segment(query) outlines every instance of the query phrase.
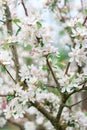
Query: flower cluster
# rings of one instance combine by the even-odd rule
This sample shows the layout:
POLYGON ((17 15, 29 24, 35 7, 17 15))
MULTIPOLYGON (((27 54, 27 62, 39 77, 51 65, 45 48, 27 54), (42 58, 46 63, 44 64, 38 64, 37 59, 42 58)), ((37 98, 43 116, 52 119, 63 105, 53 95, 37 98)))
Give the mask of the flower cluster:
MULTIPOLYGON (((87 91, 87 36, 87 29, 86 25, 87 17, 81 16, 69 17, 69 9, 72 15, 71 5, 69 8, 67 0, 65 2, 61 0, 48 0, 42 1, 42 10, 32 5, 30 0, 25 1, 23 0, 11 0, 13 1, 7 0, 0 1, 0 34, 0 95, 0 127, 3 127, 9 119, 16 123, 16 119, 23 121, 24 129, 27 130, 29 129, 34 130, 39 129, 41 126, 43 130, 47 128, 47 130, 58 130, 58 128, 64 130, 68 127, 79 127, 83 126, 87 127, 87 117, 85 113, 81 111, 76 112, 71 108, 87 99, 82 99, 81 101, 77 101, 73 104, 71 101, 72 97, 75 93, 87 91), (43 14, 47 11, 48 9, 49 18, 51 14, 51 18, 58 27, 59 33, 57 34, 56 30, 53 26, 46 22, 43 14), (60 45, 61 49, 59 47, 58 49, 60 40, 63 42, 64 47, 61 53, 62 45, 60 45), (66 39, 65 32, 66 32, 69 39, 63 40, 62 37, 63 35, 66 39), (57 43, 55 46, 54 35, 58 36, 57 37, 57 43), (21 10, 22 14, 19 14, 21 10), (63 28, 63 31, 59 31, 63 28), (60 25, 63 25, 61 28, 60 25)), ((19 127, 21 126, 17 124, 19 127)))

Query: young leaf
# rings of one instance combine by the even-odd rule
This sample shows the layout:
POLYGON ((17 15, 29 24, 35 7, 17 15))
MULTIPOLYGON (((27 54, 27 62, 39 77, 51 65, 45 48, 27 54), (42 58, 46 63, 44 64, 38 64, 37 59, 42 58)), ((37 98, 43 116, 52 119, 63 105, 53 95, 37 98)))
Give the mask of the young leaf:
POLYGON ((13 19, 13 22, 16 23, 20 23, 21 22, 20 19, 13 19))
POLYGON ((16 33, 16 37, 18 35, 21 30, 21 27, 19 27, 16 33))
POLYGON ((39 30, 42 26, 42 25, 39 21, 36 22, 38 28, 39 30))

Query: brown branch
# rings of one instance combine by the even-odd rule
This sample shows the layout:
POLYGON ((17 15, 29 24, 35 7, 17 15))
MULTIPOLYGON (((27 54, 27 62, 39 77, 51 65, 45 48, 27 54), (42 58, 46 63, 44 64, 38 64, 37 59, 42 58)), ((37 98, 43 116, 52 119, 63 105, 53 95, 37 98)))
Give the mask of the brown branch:
POLYGON ((7 120, 8 122, 20 128, 20 130, 24 130, 24 127, 22 125, 17 123, 10 120, 7 120))
POLYGON ((8 74, 11 78, 15 84, 17 83, 8 70, 5 65, 1 64, 8 74))
POLYGON ((18 59, 17 50, 15 46, 13 45, 10 46, 13 56, 14 64, 15 64, 16 76, 16 80, 17 82, 20 81, 19 71, 20 67, 18 59))
POLYGON ((82 100, 77 102, 78 103, 75 103, 68 107, 70 107, 71 108, 76 105, 77 105, 82 102, 86 100, 87 100, 87 97, 83 99, 82 100))
POLYGON ((49 68, 49 70, 50 70, 54 80, 56 83, 57 87, 61 88, 60 87, 60 85, 56 77, 55 76, 55 75, 51 66, 48 60, 48 58, 46 58, 47 64, 49 68))
POLYGON ((87 80, 85 80, 79 84, 79 86, 85 84, 87 81, 87 80))
POLYGON ((25 12, 25 15, 28 16, 28 12, 23 0, 21 0, 21 2, 25 12))
POLYGON ((70 66, 70 62, 68 62, 65 72, 65 74, 67 74, 70 66))
POLYGON ((77 90, 75 90, 68 95, 67 98, 67 99, 74 94, 80 92, 84 90, 87 90, 87 87, 85 87, 85 83, 84 83, 81 89, 77 90))
MULTIPOLYGON (((12 22, 10 10, 7 4, 7 3, 3 5, 6 9, 5 10, 6 21, 7 33, 12 36, 13 33, 12 22)), ((20 79, 19 72, 19 67, 20 69, 19 64, 17 52, 17 50, 15 46, 13 45, 10 46, 12 53, 14 62, 16 73, 16 81, 18 82, 20 79)))
POLYGON ((7 97, 7 95, 4 95, 0 94, 0 97, 7 97))
POLYGON ((33 107, 34 105, 34 107, 38 109, 36 110, 38 110, 49 120, 50 120, 51 123, 54 122, 55 119, 54 116, 47 111, 43 104, 36 101, 33 103, 34 102, 30 102, 33 107))
POLYGON ((61 115, 64 108, 64 104, 66 103, 67 99, 65 96, 62 96, 61 104, 60 105, 59 110, 56 117, 56 121, 59 122, 60 122, 61 115))
POLYGON ((86 16, 82 25, 84 26, 87 20, 87 16, 86 16))
POLYGON ((59 109, 56 119, 59 123, 61 116, 64 106, 62 103, 59 108, 59 109))
POLYGON ((82 13, 84 11, 83 4, 83 0, 80 0, 81 2, 82 13))

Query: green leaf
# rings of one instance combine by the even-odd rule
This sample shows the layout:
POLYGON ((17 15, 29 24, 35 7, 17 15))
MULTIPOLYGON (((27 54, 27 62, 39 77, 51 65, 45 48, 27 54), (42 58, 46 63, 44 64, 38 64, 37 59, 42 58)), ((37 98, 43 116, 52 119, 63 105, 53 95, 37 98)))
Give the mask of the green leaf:
POLYGON ((21 22, 20 19, 13 19, 13 22, 16 23, 20 23, 21 22))
POLYGON ((59 61, 58 61, 57 64, 60 68, 63 68, 67 65, 63 63, 59 61))
POLYGON ((70 27, 68 27, 67 30, 67 31, 70 35, 72 31, 70 27))
POLYGON ((52 9, 53 12, 56 6, 56 4, 53 4, 49 7, 52 9))
POLYGON ((38 86, 41 87, 42 85, 42 81, 40 79, 38 82, 38 86))
POLYGON ((69 2, 67 1, 69 0, 64 0, 65 3, 69 2))
POLYGON ((27 51, 31 51, 32 50, 32 46, 31 45, 27 45, 27 46, 23 48, 27 51))
POLYGON ((81 29, 83 26, 81 22, 78 22, 77 24, 81 29))
MULTIPOLYGON (((71 120, 68 121, 68 126, 71 127, 75 127, 75 123, 74 120, 69 121, 71 120)), ((73 118, 71 117, 73 116, 69 115, 70 118, 73 118)))
POLYGON ((53 93, 58 96, 59 96, 59 94, 58 89, 54 87, 53 89, 53 93))
POLYGON ((65 30, 61 30, 59 33, 60 36, 61 34, 61 36, 65 34, 65 30))
POLYGON ((14 95, 8 95, 7 98, 8 103, 10 101, 14 98, 14 95))
POLYGON ((54 60, 59 58, 59 54, 58 56, 52 53, 48 55, 48 58, 50 58, 54 60))
POLYGON ((74 79, 75 77, 76 79, 77 73, 76 73, 69 79, 69 83, 71 83, 74 79))
POLYGON ((69 58, 68 53, 68 51, 63 48, 62 47, 59 51, 59 55, 58 60, 59 61, 67 60, 69 58))
POLYGON ((75 125, 74 123, 72 123, 68 124, 69 127, 73 127, 74 129, 75 125))
POLYGON ((6 73, 6 70, 2 65, 1 70, 3 73, 6 73))
POLYGON ((38 28, 39 30, 42 26, 42 25, 39 21, 36 22, 38 28))
MULTIPOLYGON (((8 47, 12 45, 17 45, 13 43, 5 43, 3 47, 3 49, 7 49, 8 47)), ((16 41, 16 43, 17 43, 17 42, 16 41)))
POLYGON ((15 35, 17 36, 21 30, 21 27, 19 27, 15 35))
POLYGON ((87 9, 85 9, 85 13, 87 16, 87 9))
POLYGON ((40 44, 42 48, 44 45, 43 41, 41 39, 40 44))
POLYGON ((70 105, 71 105, 71 98, 70 98, 67 100, 67 104, 70 105))
POLYGON ((45 65, 43 65, 42 69, 45 71, 49 70, 47 69, 49 68, 45 65))
POLYGON ((84 112, 85 116, 87 116, 87 112, 84 112))

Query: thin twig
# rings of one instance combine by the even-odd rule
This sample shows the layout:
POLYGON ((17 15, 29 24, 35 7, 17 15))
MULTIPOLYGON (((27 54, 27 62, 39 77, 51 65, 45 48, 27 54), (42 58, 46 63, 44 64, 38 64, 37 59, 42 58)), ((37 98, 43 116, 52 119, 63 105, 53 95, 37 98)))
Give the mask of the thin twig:
POLYGON ((59 87, 60 89, 60 85, 56 77, 50 64, 48 60, 48 58, 46 58, 47 64, 49 68, 49 70, 50 70, 55 82, 56 82, 58 88, 59 87))
POLYGON ((87 20, 87 16, 86 16, 82 25, 84 26, 87 20))
POLYGON ((87 87, 84 87, 84 83, 83 86, 81 89, 77 90, 75 90, 68 95, 67 98, 67 99, 74 94, 80 92, 84 90, 87 90, 87 87))
POLYGON ((8 74, 11 78, 15 84, 17 83, 8 70, 5 65, 1 64, 8 74))
POLYGON ((23 0, 21 0, 21 2, 25 12, 25 15, 28 16, 28 12, 23 0))
MULTIPOLYGON (((20 69, 18 57, 17 50, 15 46, 13 45, 10 46, 12 53, 14 62, 16 73, 16 80, 17 82, 20 81, 19 70, 20 69)), ((9 8, 7 4, 4 4, 5 8, 6 7, 5 11, 6 19, 6 24, 8 35, 9 33, 12 37, 13 31, 12 25, 11 14, 9 8)))
POLYGON ((87 97, 78 102, 73 104, 70 106, 69 105, 70 108, 86 100, 87 100, 87 97))
POLYGON ((87 80, 85 80, 79 84, 79 86, 85 84, 87 81, 87 80))
POLYGON ((7 95, 4 95, 0 94, 0 97, 7 97, 7 95))
POLYGON ((65 72, 65 74, 67 74, 70 66, 70 62, 68 62, 65 72))

